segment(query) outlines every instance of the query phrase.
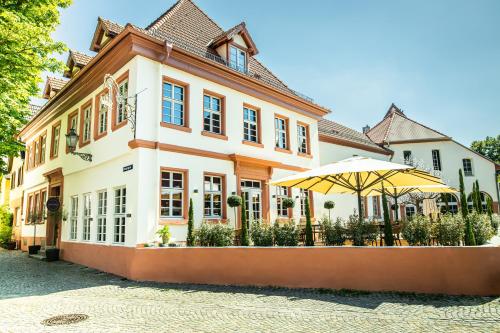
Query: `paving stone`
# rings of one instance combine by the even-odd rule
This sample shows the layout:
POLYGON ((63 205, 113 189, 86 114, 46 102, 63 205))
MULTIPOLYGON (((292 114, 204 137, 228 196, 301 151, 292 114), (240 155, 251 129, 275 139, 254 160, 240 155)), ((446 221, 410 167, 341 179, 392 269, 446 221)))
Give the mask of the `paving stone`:
POLYGON ((24 253, 0 250, 0 332, 218 332, 241 332, 245 333, 268 332, 411 332, 500 332, 500 298, 440 296, 381 293, 332 292, 311 290, 291 290, 287 289, 163 284, 123 280, 119 277, 63 262, 42 262, 28 258, 24 253), (61 326, 44 326, 40 323, 45 319, 64 314, 85 314, 90 317, 82 322, 61 326))

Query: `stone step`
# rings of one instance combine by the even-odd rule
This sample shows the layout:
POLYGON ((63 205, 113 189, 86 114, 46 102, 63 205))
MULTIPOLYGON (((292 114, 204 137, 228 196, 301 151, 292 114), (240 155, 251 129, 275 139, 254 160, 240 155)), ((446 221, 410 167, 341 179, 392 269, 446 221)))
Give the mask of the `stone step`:
POLYGON ((45 261, 47 260, 45 254, 45 252, 41 253, 40 254, 41 250, 38 254, 27 255, 31 258, 36 259, 41 261, 45 261))

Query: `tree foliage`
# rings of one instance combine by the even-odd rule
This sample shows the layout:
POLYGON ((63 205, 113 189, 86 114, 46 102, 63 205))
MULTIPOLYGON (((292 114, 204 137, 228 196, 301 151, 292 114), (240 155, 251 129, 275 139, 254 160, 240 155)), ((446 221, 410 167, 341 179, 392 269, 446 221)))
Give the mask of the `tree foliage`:
POLYGON ((487 136, 484 140, 479 140, 471 142, 471 149, 496 162, 496 163, 500 163, 500 133, 496 138, 487 136))
POLYGON ((393 246, 394 244, 393 232, 389 214, 389 210, 387 197, 384 188, 382 188, 382 200, 384 224, 384 235, 385 245, 388 246, 393 246))
POLYGON ((195 245, 194 226, 194 220, 193 203, 192 198, 190 198, 188 214, 188 223, 187 242, 186 240, 187 246, 193 246, 195 245))
POLYGON ((307 196, 305 199, 305 215, 306 219, 305 234, 305 246, 314 246, 314 242, 312 226, 311 215, 309 199, 307 196))
POLYGON ((6 164, 1 157, 14 156, 22 149, 22 145, 15 139, 15 135, 26 121, 29 113, 28 109, 30 98, 38 94, 38 85, 41 81, 40 75, 44 71, 58 72, 64 68, 64 64, 53 57, 53 53, 62 53, 66 48, 64 44, 53 40, 51 35, 59 24, 59 8, 66 8, 71 4, 71 0, 32 0, 28 1, 10 0, 0 0, 0 172, 6 173, 6 164))

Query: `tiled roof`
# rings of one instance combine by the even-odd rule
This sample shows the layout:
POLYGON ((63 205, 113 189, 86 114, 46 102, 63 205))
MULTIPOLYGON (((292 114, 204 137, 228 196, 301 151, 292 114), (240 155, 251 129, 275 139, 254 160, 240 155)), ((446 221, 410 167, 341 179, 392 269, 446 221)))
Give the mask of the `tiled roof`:
POLYGON ((388 151, 376 144, 372 141, 364 134, 348 127, 342 125, 333 121, 322 118, 318 123, 318 128, 319 134, 327 136, 333 138, 351 142, 356 144, 365 146, 379 151, 382 153, 388 153, 388 151))
POLYGON ((112 21, 99 17, 99 21, 104 25, 105 29, 113 34, 117 35, 118 34, 125 28, 121 25, 112 21))
POLYGON ((47 85, 50 85, 51 89, 55 91, 57 91, 61 90, 68 81, 68 80, 63 79, 54 77, 47 77, 47 85))
POLYGON ((396 105, 392 104, 385 116, 383 120, 373 127, 367 134, 370 139, 374 142, 380 144, 412 141, 450 139, 449 137, 443 134, 417 122, 406 117, 406 116, 396 105))
POLYGON ((74 50, 70 50, 70 56, 73 60, 74 64, 79 67, 83 67, 84 66, 92 60, 93 56, 90 56, 80 52, 74 50))

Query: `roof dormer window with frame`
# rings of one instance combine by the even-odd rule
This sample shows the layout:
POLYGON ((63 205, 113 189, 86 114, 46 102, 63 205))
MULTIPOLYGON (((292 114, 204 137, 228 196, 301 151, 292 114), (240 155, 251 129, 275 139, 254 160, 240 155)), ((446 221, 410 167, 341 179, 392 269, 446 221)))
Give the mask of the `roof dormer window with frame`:
POLYGON ((229 66, 234 69, 244 73, 247 72, 247 52, 238 47, 234 45, 230 44, 229 47, 229 66))

